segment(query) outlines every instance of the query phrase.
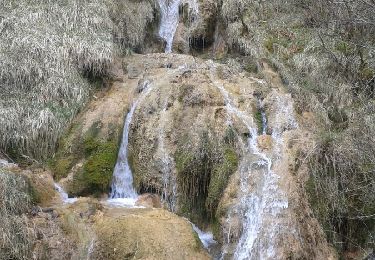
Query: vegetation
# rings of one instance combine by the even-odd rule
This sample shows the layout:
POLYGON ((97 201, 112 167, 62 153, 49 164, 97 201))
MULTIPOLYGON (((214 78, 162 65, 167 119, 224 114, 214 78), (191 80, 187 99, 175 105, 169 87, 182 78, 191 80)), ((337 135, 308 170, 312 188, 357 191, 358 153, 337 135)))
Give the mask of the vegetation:
POLYGON ((104 193, 108 192, 111 183, 113 170, 116 162, 118 150, 118 143, 113 141, 104 142, 92 139, 90 145, 94 145, 94 147, 91 147, 90 153, 86 159, 82 170, 77 173, 74 177, 74 182, 73 180, 72 186, 69 191, 74 195, 79 195, 81 196, 94 194, 95 195, 100 195, 104 193))
POLYGON ((2 259, 30 259, 34 238, 34 231, 25 214, 29 211, 32 200, 30 193, 31 188, 28 180, 25 176, 8 172, 0 167, 0 229, 1 233, 0 242, 0 254, 2 259))
POLYGON ((181 193, 180 197, 181 213, 192 219, 195 223, 215 222, 216 211, 220 200, 230 176, 234 173, 238 165, 238 156, 233 147, 234 142, 231 142, 232 132, 227 130, 229 137, 224 138, 222 144, 216 140, 221 140, 214 137, 209 137, 208 132, 201 132, 198 147, 193 148, 191 143, 185 139, 185 143, 181 143, 180 147, 175 156, 176 166, 178 174, 177 180, 181 193))
POLYGON ((375 190, 374 143, 374 81, 375 62, 374 55, 374 18, 375 6, 373 2, 368 0, 326 1, 295 0, 291 1, 280 0, 274 1, 224 0, 221 10, 221 14, 227 25, 225 30, 228 35, 227 41, 233 50, 256 59, 267 58, 282 75, 285 84, 294 97, 299 112, 308 111, 313 112, 319 117, 315 129, 317 144, 310 157, 310 169, 311 177, 308 190, 316 216, 324 226, 329 239, 340 251, 374 247, 375 190))
POLYGON ((5 1, 0 8, 0 30, 1 34, 0 51, 0 149, 15 159, 30 158, 37 159, 46 159, 54 152, 56 143, 68 124, 85 103, 89 95, 90 90, 95 86, 86 78, 102 78, 109 74, 110 67, 117 50, 123 47, 135 48, 143 43, 147 23, 151 21, 153 9, 149 1, 128 1, 107 0, 103 1, 91 0, 76 1, 72 0, 57 1, 41 0, 24 0, 20 1, 5 1), (139 16, 133 16, 135 8, 139 16))

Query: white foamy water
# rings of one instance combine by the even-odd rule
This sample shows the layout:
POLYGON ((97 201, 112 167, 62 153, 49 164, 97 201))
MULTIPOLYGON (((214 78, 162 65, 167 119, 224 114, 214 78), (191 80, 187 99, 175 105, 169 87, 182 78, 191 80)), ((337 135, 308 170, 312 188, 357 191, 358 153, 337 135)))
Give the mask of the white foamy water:
POLYGON ((135 207, 135 204, 137 200, 137 198, 114 198, 113 199, 109 199, 105 202, 110 206, 115 207, 135 207))
POLYGON ((193 230, 197 233, 200 240, 205 248, 207 249, 211 246, 218 243, 217 242, 216 240, 215 242, 212 232, 205 232, 201 230, 194 224, 190 222, 193 228, 193 230))
POLYGON ((172 46, 174 37, 177 27, 179 20, 179 7, 181 0, 158 0, 159 5, 160 9, 161 17, 159 32, 159 36, 165 40, 166 42, 165 52, 167 53, 171 53, 172 51, 172 46))
POLYGON ((165 148, 165 142, 164 144, 165 136, 165 130, 167 122, 166 119, 168 99, 164 103, 163 109, 161 112, 159 129, 158 140, 159 143, 158 148, 158 152, 160 159, 162 163, 163 181, 163 191, 162 198, 168 205, 170 211, 175 212, 177 201, 177 182, 176 177, 172 169, 174 165, 173 158, 169 154, 165 148))
POLYGON ((171 53, 173 44, 174 37, 176 32, 180 17, 179 16, 179 6, 182 4, 188 4, 189 12, 190 20, 196 20, 199 12, 198 4, 197 0, 158 0, 158 5, 159 3, 161 17, 159 31, 159 36, 166 41, 165 53, 171 53))
MULTIPOLYGON (((220 91, 224 98, 227 112, 234 117, 238 117, 248 129, 250 136, 248 140, 248 147, 244 154, 244 158, 240 164, 240 178, 239 203, 231 209, 228 214, 228 224, 233 214, 242 218, 242 232, 234 253, 234 259, 276 259, 279 235, 285 232, 285 220, 284 216, 288 207, 288 201, 285 195, 279 186, 279 178, 281 177, 272 170, 272 158, 261 152, 257 144, 258 130, 253 118, 245 112, 238 109, 231 98, 229 93, 221 83, 215 80, 215 68, 213 63, 210 62, 211 70, 210 78, 213 83, 220 91)), ((266 134, 267 128, 267 119, 264 111, 262 114, 262 132, 266 134)), ((276 133, 272 136, 275 144, 282 144, 281 133, 276 133)), ((229 226, 227 243, 230 243, 231 231, 229 226)), ((222 257, 224 259, 227 250, 224 245, 222 257)), ((281 107, 280 109, 281 113, 285 112, 281 107)))
POLYGON ((120 148, 116 165, 114 170, 110 197, 109 202, 118 205, 134 205, 133 201, 135 202, 138 196, 133 186, 133 176, 130 167, 128 159, 129 132, 133 116, 138 104, 151 90, 150 83, 149 81, 145 81, 143 89, 144 91, 138 100, 134 102, 129 112, 126 117, 125 122, 123 133, 122 142, 120 148))
POLYGON ((56 183, 54 183, 54 186, 56 190, 60 194, 61 200, 62 198, 63 203, 68 204, 70 204, 75 202, 79 199, 75 198, 69 198, 69 196, 68 195, 60 185, 56 183))

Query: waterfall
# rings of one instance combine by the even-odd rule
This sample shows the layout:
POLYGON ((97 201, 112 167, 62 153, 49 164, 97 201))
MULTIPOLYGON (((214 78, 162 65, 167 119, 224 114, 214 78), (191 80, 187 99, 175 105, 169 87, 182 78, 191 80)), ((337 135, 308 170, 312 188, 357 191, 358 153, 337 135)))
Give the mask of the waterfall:
POLYGON ((160 11, 161 16, 159 32, 159 36, 166 41, 165 53, 171 53, 172 51, 173 42, 179 21, 179 8, 180 4, 188 4, 190 20, 196 20, 198 15, 198 4, 197 0, 158 0, 160 11))
POLYGON ((151 89, 149 81, 145 81, 142 89, 144 92, 138 100, 134 102, 129 112, 126 117, 123 132, 122 140, 120 148, 116 165, 114 170, 110 197, 114 203, 121 201, 127 204, 133 205, 135 201, 138 196, 133 186, 133 177, 132 172, 129 165, 128 156, 129 132, 133 116, 139 102, 149 93, 151 89))
MULTIPOLYGON (((236 214, 242 218, 242 231, 241 236, 234 253, 234 259, 273 259, 277 258, 277 240, 284 227, 283 222, 283 215, 288 207, 288 201, 285 195, 279 186, 279 177, 272 169, 272 159, 264 153, 260 151, 257 141, 258 135, 258 130, 252 117, 249 117, 245 112, 238 109, 230 97, 230 95, 221 83, 215 80, 213 73, 215 68, 210 62, 211 69, 210 78, 213 83, 220 91, 225 101, 227 111, 229 115, 239 118, 248 129, 250 136, 248 139, 248 145, 239 168, 240 172, 240 178, 239 203, 229 211, 228 216, 236 214)), ((267 120, 264 111, 262 112, 262 132, 266 134, 267 120)), ((276 133, 271 136, 276 144, 282 143, 281 134, 276 133)), ((222 258, 225 258, 225 247, 222 258)), ((230 237, 230 229, 229 231, 228 238, 230 237)), ((286 112, 281 109, 280 112, 286 112)), ((275 132, 280 129, 274 129, 275 132)))
POLYGON ((165 52, 167 53, 171 53, 172 51, 172 46, 174 37, 177 27, 179 20, 179 7, 181 0, 158 0, 159 5, 161 14, 161 18, 159 32, 159 36, 165 40, 166 42, 165 52))
POLYGON ((196 232, 204 247, 204 248, 209 249, 209 247, 215 244, 217 244, 217 241, 215 241, 212 233, 210 232, 205 232, 201 230, 194 224, 190 222, 192 226, 194 231, 196 232))

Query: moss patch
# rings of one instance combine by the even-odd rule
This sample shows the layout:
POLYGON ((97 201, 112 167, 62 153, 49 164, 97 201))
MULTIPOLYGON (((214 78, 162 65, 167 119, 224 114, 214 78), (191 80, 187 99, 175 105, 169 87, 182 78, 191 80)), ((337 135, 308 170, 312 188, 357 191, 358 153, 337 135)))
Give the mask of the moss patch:
POLYGON ((180 214, 190 218, 194 222, 198 224, 207 224, 215 220, 216 211, 222 194, 226 187, 230 175, 237 169, 238 163, 238 156, 233 146, 237 135, 233 130, 227 129, 225 136, 220 139, 218 136, 205 132, 201 132, 198 146, 193 148, 188 137, 182 138, 180 148, 175 155, 176 166, 178 174, 177 179, 180 190, 180 214))

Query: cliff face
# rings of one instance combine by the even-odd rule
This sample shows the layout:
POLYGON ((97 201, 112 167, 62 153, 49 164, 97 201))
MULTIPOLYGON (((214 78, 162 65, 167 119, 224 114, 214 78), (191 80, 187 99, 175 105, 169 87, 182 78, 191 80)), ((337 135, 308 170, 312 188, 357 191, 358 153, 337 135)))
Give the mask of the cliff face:
MULTIPOLYGON (((315 5, 306 6, 299 2, 278 0, 268 3, 249 1, 174 0, 177 8, 163 9, 160 1, 109 1, 84 1, 78 5, 48 5, 29 21, 41 33, 50 30, 51 37, 66 27, 62 21, 54 23, 51 14, 67 13, 72 26, 58 41, 44 41, 36 36, 24 41, 14 32, 21 28, 24 35, 39 35, 24 25, 25 17, 38 6, 32 3, 24 10, 22 5, 8 4, 0 8, 0 23, 9 25, 20 12, 24 17, 12 26, 1 27, 5 36, 0 45, 3 68, 0 72, 0 98, 0 153, 30 164, 45 164, 37 161, 52 157, 48 162, 51 173, 40 170, 29 176, 31 184, 40 195, 39 205, 54 207, 52 211, 37 211, 33 217, 26 216, 30 206, 29 202, 15 218, 23 228, 35 222, 39 233, 57 231, 52 241, 39 237, 34 243, 37 256, 45 254, 43 247, 50 247, 46 255, 57 257, 54 243, 61 239, 66 248, 65 257, 120 258, 129 257, 140 258, 207 258, 189 226, 181 217, 188 218, 202 228, 211 230, 219 244, 210 251, 227 259, 325 259, 336 258, 322 230, 322 225, 327 229, 329 242, 340 244, 339 250, 355 252, 358 243, 366 250, 373 245, 372 235, 374 226, 373 182, 374 141, 373 112, 373 62, 370 49, 371 43, 365 33, 360 35, 367 46, 361 47, 347 35, 339 35, 323 24, 338 22, 325 13, 327 21, 320 21, 312 12, 315 5), (163 210, 136 210, 107 208, 104 200, 109 193, 126 114, 137 101, 129 131, 128 159, 134 181, 134 188, 140 194, 151 193, 155 201, 161 199, 163 210), (53 187, 49 174, 64 187, 71 196, 100 197, 101 201, 85 199, 67 207, 50 201, 53 187), (11 55, 21 49, 30 54, 28 62, 11 55), (174 246, 164 256, 160 248, 167 248, 170 243, 174 246), (159 233, 168 233, 168 238, 156 241, 159 233), (172 54, 161 54, 170 43, 172 54), (176 32, 160 33, 162 27, 176 32), (149 242, 143 237, 150 233, 152 238, 149 242), (47 179, 38 183, 39 174, 47 179), (329 43, 326 34, 335 36, 329 43), (61 230, 65 228, 70 230, 66 236, 61 230), (168 17, 177 23, 168 23, 168 17)), ((26 251, 31 249, 31 244, 25 244, 26 251)))

